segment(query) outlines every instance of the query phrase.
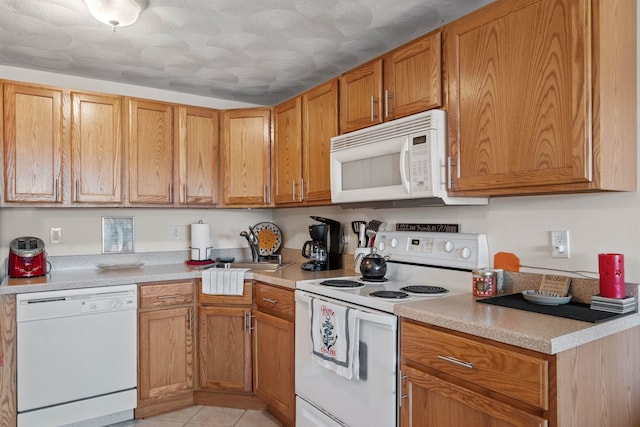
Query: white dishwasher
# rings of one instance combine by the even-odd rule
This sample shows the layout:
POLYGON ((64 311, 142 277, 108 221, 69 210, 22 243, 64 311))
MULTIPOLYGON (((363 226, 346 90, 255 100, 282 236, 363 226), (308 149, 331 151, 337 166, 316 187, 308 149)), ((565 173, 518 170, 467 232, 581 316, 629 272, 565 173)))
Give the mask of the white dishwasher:
POLYGON ((94 426, 105 425, 133 418, 133 410, 136 406, 137 360, 137 285, 114 286, 17 294, 17 391, 18 427, 39 427, 72 425, 77 426, 94 426))

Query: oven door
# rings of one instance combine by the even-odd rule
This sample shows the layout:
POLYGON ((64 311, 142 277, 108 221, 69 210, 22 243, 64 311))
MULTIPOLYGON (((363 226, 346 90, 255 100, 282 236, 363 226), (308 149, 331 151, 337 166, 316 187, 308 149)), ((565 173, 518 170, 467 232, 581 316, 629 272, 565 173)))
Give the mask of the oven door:
POLYGON ((330 426, 343 425, 351 427, 396 426, 398 417, 397 384, 397 353, 398 349, 397 317, 391 314, 363 308, 309 293, 305 291, 296 290, 295 357, 295 374, 297 402, 305 401, 297 405, 296 422, 297 427, 310 426, 330 426), (312 359, 311 329, 310 310, 311 298, 318 298, 334 304, 344 305, 356 310, 356 319, 359 323, 359 379, 347 379, 322 366, 312 359))

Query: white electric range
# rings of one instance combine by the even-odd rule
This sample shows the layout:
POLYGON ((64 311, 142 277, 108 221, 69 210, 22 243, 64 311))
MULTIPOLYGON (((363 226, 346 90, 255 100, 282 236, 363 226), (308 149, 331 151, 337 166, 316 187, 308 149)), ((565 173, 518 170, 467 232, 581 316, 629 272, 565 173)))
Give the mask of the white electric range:
POLYGON ((472 292, 472 270, 490 266, 486 236, 478 234, 380 231, 375 238, 375 248, 379 254, 388 257, 386 280, 378 282, 365 282, 357 275, 346 277, 301 281, 296 283, 295 363, 296 373, 296 427, 362 427, 375 425, 392 427, 398 425, 398 318, 393 312, 396 305, 428 298, 440 298, 472 292), (345 360, 319 361, 320 340, 331 342, 335 331, 333 324, 320 323, 326 312, 345 311, 350 314, 349 320, 337 320, 337 336, 357 331, 357 336, 346 340, 347 356, 345 360))
POLYGON ((478 234, 380 231, 375 240, 375 249, 377 253, 388 258, 387 265, 387 273, 384 281, 366 281, 359 275, 329 279, 301 281, 296 284, 297 289, 355 304, 387 312, 392 313, 394 305, 413 301, 424 298, 436 298, 472 292, 471 270, 490 266, 486 235, 478 234), (354 282, 352 287, 348 282, 354 282))

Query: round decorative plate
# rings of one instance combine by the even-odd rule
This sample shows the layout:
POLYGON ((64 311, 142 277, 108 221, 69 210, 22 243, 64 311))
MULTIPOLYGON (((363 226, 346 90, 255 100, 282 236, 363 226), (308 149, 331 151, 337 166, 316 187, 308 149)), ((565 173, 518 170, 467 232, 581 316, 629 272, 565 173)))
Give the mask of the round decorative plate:
POLYGON ((538 292, 534 290, 526 290, 522 292, 522 296, 528 301, 534 303, 542 305, 559 305, 566 304, 571 301, 572 297, 571 295, 564 297, 558 297, 536 293, 538 292))
POLYGON ((269 256, 274 254, 280 249, 282 242, 282 233, 278 226, 270 222, 263 222, 256 224, 253 228, 259 242, 259 251, 261 256, 269 256))

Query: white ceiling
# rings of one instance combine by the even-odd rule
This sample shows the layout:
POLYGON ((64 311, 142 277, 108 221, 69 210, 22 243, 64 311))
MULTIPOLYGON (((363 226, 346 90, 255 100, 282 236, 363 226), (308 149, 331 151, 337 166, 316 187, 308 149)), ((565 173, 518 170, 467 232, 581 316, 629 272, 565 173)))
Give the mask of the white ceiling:
POLYGON ((0 65, 25 68, 130 84, 210 97, 266 105, 276 104, 459 17, 494 0, 151 0, 136 23, 112 33, 111 27, 94 20, 82 0, 0 0, 0 65))

